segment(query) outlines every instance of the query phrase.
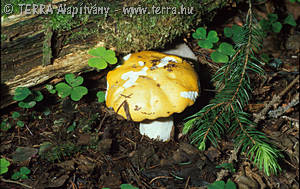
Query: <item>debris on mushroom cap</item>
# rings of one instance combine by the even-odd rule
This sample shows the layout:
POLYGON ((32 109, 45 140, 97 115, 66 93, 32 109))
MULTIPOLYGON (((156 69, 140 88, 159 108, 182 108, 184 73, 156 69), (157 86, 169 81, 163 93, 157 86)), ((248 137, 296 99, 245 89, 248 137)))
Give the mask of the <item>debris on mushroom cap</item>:
POLYGON ((133 121, 142 121, 145 119, 155 119, 161 117, 167 117, 175 112, 178 113, 182 112, 187 106, 193 105, 199 93, 198 78, 197 74, 189 63, 176 56, 152 51, 143 51, 129 55, 127 55, 123 64, 108 73, 107 78, 107 82, 106 105, 112 108, 126 119, 129 113, 133 121), (127 106, 123 106, 126 101, 127 106))

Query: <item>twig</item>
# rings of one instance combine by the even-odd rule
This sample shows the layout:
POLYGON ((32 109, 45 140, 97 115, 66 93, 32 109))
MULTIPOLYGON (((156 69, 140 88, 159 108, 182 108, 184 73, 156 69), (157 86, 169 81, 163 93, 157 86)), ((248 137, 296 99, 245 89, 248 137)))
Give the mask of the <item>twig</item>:
POLYGON ((268 114, 270 117, 275 118, 279 117, 280 116, 286 112, 286 111, 292 107, 297 105, 299 102, 299 93, 297 93, 292 100, 287 106, 282 107, 282 106, 275 110, 269 111, 268 114))
POLYGON ((274 95, 271 101, 265 106, 263 110, 259 111, 261 112, 257 114, 254 114, 255 119, 254 122, 257 123, 261 120, 264 119, 266 114, 271 107, 275 104, 280 102, 282 96, 295 84, 299 81, 299 74, 282 92, 278 95, 274 95))
POLYGON ((187 189, 188 187, 188 186, 190 179, 190 175, 187 179, 184 189, 187 189))
POLYGON ((149 184, 153 184, 151 183, 158 179, 169 179, 174 177, 166 176, 158 176, 154 178, 149 182, 149 184))
POLYGON ((30 186, 17 181, 9 180, 2 178, 1 177, 1 181, 9 183, 17 184, 27 188, 33 188, 30 186))

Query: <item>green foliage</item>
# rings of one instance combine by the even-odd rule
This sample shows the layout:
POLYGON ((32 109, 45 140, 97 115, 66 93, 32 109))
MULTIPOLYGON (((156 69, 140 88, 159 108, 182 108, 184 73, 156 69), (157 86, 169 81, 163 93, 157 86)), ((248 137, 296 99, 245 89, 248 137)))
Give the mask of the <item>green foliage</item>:
MULTIPOLYGON (((264 31, 266 32, 270 32, 272 31, 276 33, 279 33, 281 30, 283 26, 282 25, 278 20, 278 15, 276 14, 272 14, 272 13, 267 15, 267 19, 262 19, 259 23, 264 31)), ((295 27, 297 24, 292 14, 290 14, 285 18, 283 23, 286 24, 290 25, 295 27)))
MULTIPOLYGON (((210 141, 214 146, 218 146, 218 141, 224 136, 232 136, 236 148, 241 148, 241 152, 245 152, 249 158, 259 169, 264 171, 267 175, 276 174, 281 169, 276 159, 282 157, 278 149, 271 143, 266 135, 255 128, 255 123, 251 121, 249 116, 243 109, 248 103, 250 98, 250 94, 252 90, 250 86, 251 82, 248 74, 251 72, 258 75, 263 75, 264 71, 261 65, 263 65, 256 57, 254 49, 258 51, 261 49, 264 32, 257 25, 250 6, 246 22, 242 30, 244 35, 240 39, 244 39, 235 45, 236 52, 229 61, 223 64, 215 74, 212 79, 216 84, 216 91, 218 91, 213 99, 197 113, 189 117, 184 126, 183 133, 185 134, 192 130, 190 135, 191 143, 196 143, 199 149, 204 151, 207 141, 210 141)), ((251 0, 248 4, 251 5, 251 0)), ((275 19, 270 17, 270 19, 275 19)))
POLYGON ((243 41, 244 34, 243 27, 237 25, 233 25, 230 29, 230 27, 225 27, 224 30, 224 35, 229 38, 231 38, 234 42, 236 44, 241 42, 242 41, 243 41))
POLYGON ((206 29, 202 27, 201 27, 197 29, 196 32, 193 33, 192 36, 194 39, 198 39, 198 44, 200 47, 209 49, 213 48, 213 44, 219 41, 219 39, 216 31, 212 30, 207 33, 206 29))
POLYGON ((101 70, 106 68, 108 64, 115 64, 117 63, 117 59, 114 51, 110 50, 106 50, 105 47, 97 47, 99 48, 92 49, 88 51, 88 55, 89 54, 96 57, 94 57, 89 59, 88 61, 88 65, 94 68, 101 70))
POLYGON ((5 174, 7 171, 8 173, 8 167, 10 166, 10 162, 4 158, 1 158, 0 161, 0 175, 5 174))
POLYGON ((76 122, 74 121, 67 129, 67 133, 70 133, 74 131, 76 127, 76 122))
POLYGON ((271 13, 267 15, 267 19, 262 19, 259 23, 264 31, 266 32, 270 32, 272 31, 276 33, 279 33, 280 32, 282 28, 282 24, 281 23, 277 21, 278 17, 278 15, 277 14, 273 14, 271 13))
POLYGON ((16 125, 19 127, 24 127, 24 125, 25 125, 23 121, 19 120, 20 116, 20 113, 18 112, 13 112, 12 115, 13 120, 16 121, 16 125))
POLYGON ((70 30, 72 27, 73 20, 72 15, 68 14, 59 14, 53 13, 55 14, 51 14, 51 17, 49 23, 52 29, 55 30, 70 30))
POLYGON ((9 123, 8 118, 6 118, 1 121, 0 129, 3 131, 7 131, 11 128, 11 124, 9 123))
POLYGON ((55 94, 56 92, 56 90, 54 89, 53 85, 48 84, 46 86, 45 84, 45 88, 52 94, 55 94))
POLYGON ((99 91, 99 93, 98 91, 96 95, 98 99, 98 103, 99 102, 101 103, 105 101, 105 92, 101 91, 99 91))
POLYGON ((284 23, 284 24, 288 24, 295 27, 297 24, 292 14, 290 14, 285 18, 284 23))
POLYGON ((22 167, 21 166, 20 171, 14 173, 11 177, 13 180, 18 180, 22 179, 20 180, 28 179, 28 176, 26 175, 30 174, 31 170, 26 167, 22 167))
POLYGON ((226 184, 224 181, 216 181, 213 183, 207 186, 208 189, 236 189, 236 187, 235 183, 230 180, 228 180, 226 184))
POLYGON ((225 42, 222 42, 219 47, 215 52, 211 53, 211 57, 214 62, 219 63, 225 63, 229 61, 229 56, 230 56, 234 55, 235 51, 233 48, 234 47, 230 44, 225 42))
POLYGON ((14 100, 19 102, 18 105, 19 107, 23 108, 27 108, 27 109, 31 108, 35 106, 37 102, 39 102, 43 100, 43 96, 41 92, 39 91, 32 91, 26 87, 18 87, 17 89, 16 87, 15 93, 13 99, 14 100))
POLYGON ((83 78, 81 76, 75 77, 75 75, 71 73, 65 75, 65 79, 67 83, 63 82, 58 83, 55 87, 58 93, 58 96, 62 98, 64 98, 68 96, 70 96, 72 100, 77 101, 79 101, 82 97, 88 93, 88 91, 86 87, 80 86, 83 82, 83 78))
POLYGON ((215 167, 218 168, 223 168, 228 170, 233 173, 235 173, 236 170, 234 168, 232 163, 225 163, 221 164, 215 167))

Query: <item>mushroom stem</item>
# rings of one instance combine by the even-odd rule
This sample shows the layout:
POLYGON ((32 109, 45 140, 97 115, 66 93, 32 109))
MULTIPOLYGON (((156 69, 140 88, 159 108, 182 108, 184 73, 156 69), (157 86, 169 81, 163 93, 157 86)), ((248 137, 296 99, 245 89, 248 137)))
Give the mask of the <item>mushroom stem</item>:
POLYGON ((159 118, 154 120, 150 120, 142 121, 140 124, 140 134, 145 135, 152 139, 156 139, 160 140, 165 141, 169 140, 171 137, 174 125, 173 120, 173 116, 168 116, 170 117, 163 118, 159 118))

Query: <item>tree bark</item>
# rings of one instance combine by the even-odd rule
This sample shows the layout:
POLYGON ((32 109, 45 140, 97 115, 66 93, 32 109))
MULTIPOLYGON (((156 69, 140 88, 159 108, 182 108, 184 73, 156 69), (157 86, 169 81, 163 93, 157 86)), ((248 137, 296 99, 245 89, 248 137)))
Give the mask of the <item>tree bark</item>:
MULTIPOLYGON (((91 16, 85 24, 77 25, 69 30, 56 30, 44 23, 49 21, 49 15, 18 15, 9 17, 2 23, 1 33, 1 104, 0 108, 3 108, 12 103, 12 96, 16 88, 20 86, 27 87, 32 87, 50 80, 56 77, 60 77, 68 73, 78 73, 91 70, 87 63, 91 56, 87 53, 89 49, 99 46, 105 46, 114 49, 118 54, 154 48, 161 48, 175 37, 187 32, 189 28, 182 29, 179 27, 178 31, 174 31, 175 35, 171 37, 165 34, 159 36, 162 42, 153 44, 148 38, 158 41, 145 31, 138 32, 133 38, 129 46, 124 49, 116 45, 118 40, 114 41, 110 41, 110 36, 101 37, 101 28, 98 27, 99 22, 97 22, 98 16, 91 16), (80 38, 76 38, 68 39, 72 34, 83 32, 97 27, 99 31, 80 38), (145 40, 152 44, 148 46, 145 41, 139 39, 144 36, 149 37, 145 40), (135 49, 130 49, 131 45, 135 49)), ((197 3, 201 2, 202 9, 198 9, 197 14, 191 24, 210 21, 206 17, 209 15, 211 19, 218 9, 226 5, 229 0, 207 0, 205 1, 196 1, 197 3)), ((102 29, 110 31, 111 36, 123 38, 122 30, 118 28, 113 28, 115 24, 122 21, 116 19, 112 22, 109 18, 105 18, 104 23, 108 22, 108 25, 103 24, 102 29)), ((130 22, 139 17, 124 16, 123 22, 130 22)), ((161 24, 169 24, 162 21, 157 21, 161 24)), ((125 34, 134 33, 134 29, 125 34)), ((176 24, 181 25, 175 21, 172 25, 176 24)), ((158 23, 156 27, 162 27, 158 23)), ((55 2, 61 3, 60 0, 55 2)))

